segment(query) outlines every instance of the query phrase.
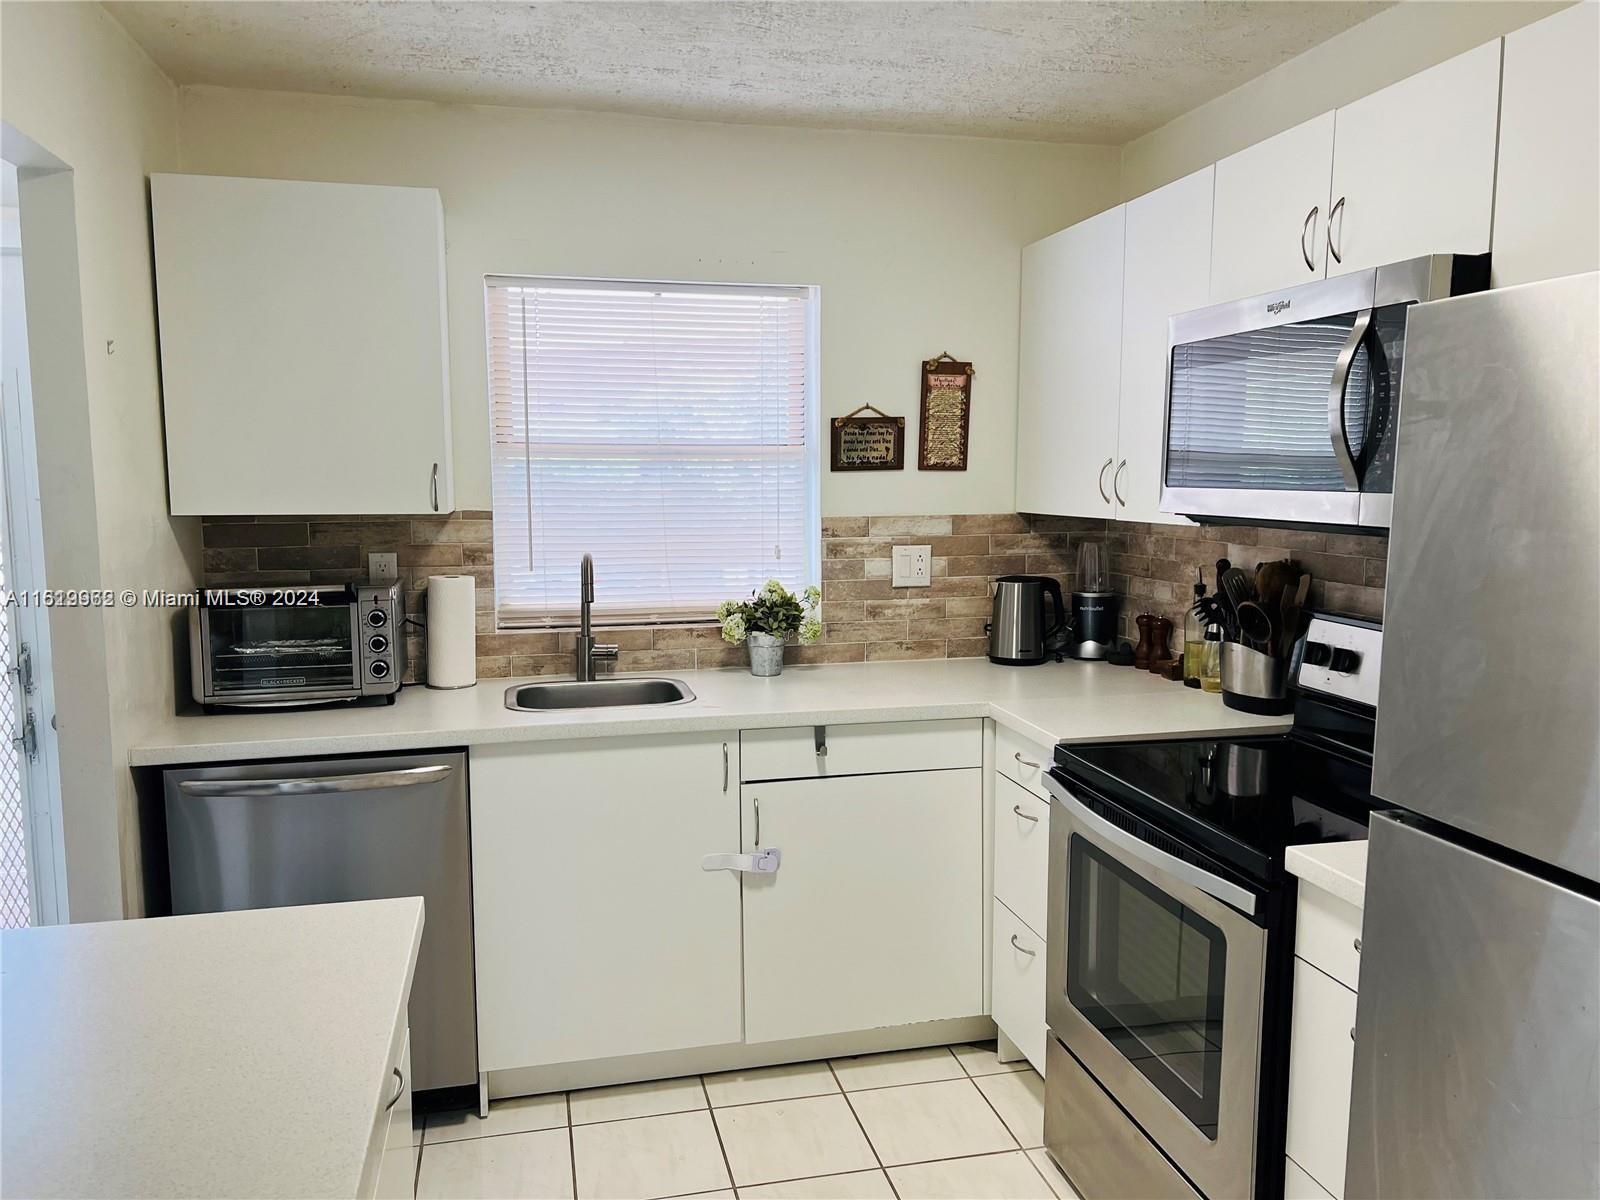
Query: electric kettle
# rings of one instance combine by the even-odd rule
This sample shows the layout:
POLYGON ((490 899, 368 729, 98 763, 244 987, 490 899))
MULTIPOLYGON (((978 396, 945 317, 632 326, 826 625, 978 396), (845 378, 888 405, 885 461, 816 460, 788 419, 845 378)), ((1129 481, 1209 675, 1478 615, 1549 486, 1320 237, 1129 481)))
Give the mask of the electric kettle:
POLYGON ((991 621, 988 625, 990 662, 1006 665, 1032 665, 1044 662, 1049 639, 1062 630, 1066 622, 1063 592, 1059 582, 1048 576, 1010 575, 996 579, 991 621), (1045 612, 1046 594, 1053 605, 1054 619, 1047 623, 1045 612))

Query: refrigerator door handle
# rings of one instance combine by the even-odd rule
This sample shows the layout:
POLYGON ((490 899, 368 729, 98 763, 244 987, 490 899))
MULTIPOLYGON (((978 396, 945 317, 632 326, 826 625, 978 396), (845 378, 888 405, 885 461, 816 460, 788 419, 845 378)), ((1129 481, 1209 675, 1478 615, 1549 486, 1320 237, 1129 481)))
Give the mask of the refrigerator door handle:
POLYGON ((446 763, 378 772, 278 780, 268 779, 214 780, 189 779, 176 781, 179 790, 191 796, 214 798, 272 797, 332 794, 417 786, 441 781, 451 774, 454 768, 446 763))
POLYGON ((1360 490, 1360 480, 1350 448, 1345 419, 1345 400, 1348 383, 1355 357, 1371 325, 1372 309, 1366 308, 1357 313, 1349 334, 1337 358, 1329 389, 1328 414, 1329 435, 1334 455, 1339 465, 1347 490, 1356 491, 1360 490))

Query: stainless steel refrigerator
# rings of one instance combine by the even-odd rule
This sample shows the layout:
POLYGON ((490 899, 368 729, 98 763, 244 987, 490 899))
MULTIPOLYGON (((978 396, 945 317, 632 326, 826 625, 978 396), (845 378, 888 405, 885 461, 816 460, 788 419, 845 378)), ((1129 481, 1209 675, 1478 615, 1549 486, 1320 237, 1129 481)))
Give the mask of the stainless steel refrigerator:
POLYGON ((1346 1197, 1595 1197, 1600 1191, 1600 536, 1600 275, 1589 274, 1420 305, 1409 314, 1372 790, 1403 810, 1372 821, 1363 930, 1346 1197))

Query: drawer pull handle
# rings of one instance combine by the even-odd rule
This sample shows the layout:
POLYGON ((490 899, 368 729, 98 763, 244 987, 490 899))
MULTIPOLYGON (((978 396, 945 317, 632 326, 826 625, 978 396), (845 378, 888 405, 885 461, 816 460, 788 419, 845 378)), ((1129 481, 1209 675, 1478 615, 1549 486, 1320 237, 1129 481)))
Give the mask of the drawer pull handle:
POLYGON ((404 1093, 405 1083, 404 1075, 398 1066, 393 1069, 393 1074, 397 1082, 395 1093, 385 1106, 385 1111, 392 1109, 404 1093))
POLYGON ((1010 937, 1010 942, 1014 949, 1031 957, 1036 957, 1037 951, 1028 949, 1022 946, 1018 940, 1017 935, 1013 934, 1010 937))
POLYGON ((1351 1027, 1349 1032, 1350 1038, 1353 1042, 1356 1040, 1356 1031, 1354 1027, 1351 1027))
POLYGON ((1037 816, 1027 813, 1020 809, 1020 805, 1014 805, 1012 811, 1017 816, 1032 823, 1036 823, 1040 820, 1037 816))
POLYGON ((1357 953, 1361 953, 1362 945, 1361 939, 1358 935, 1353 942, 1354 949, 1357 953))
POLYGON ((1040 769, 1041 765, 1039 762, 1024 759, 1019 751, 1014 753, 1014 758, 1017 763, 1030 769, 1040 769))

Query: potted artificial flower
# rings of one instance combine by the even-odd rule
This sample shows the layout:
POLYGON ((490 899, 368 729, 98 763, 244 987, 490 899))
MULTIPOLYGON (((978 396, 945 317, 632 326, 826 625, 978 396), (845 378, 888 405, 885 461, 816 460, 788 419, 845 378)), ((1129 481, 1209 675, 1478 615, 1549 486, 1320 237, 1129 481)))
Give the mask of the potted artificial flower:
POLYGON ((806 588, 798 597, 788 591, 780 581, 771 578, 746 601, 726 601, 718 606, 717 615, 722 627, 722 638, 730 644, 748 643, 751 674, 758 676, 777 676, 783 670, 783 648, 787 639, 794 637, 802 644, 811 644, 821 636, 822 626, 817 611, 821 592, 814 586, 806 588))

